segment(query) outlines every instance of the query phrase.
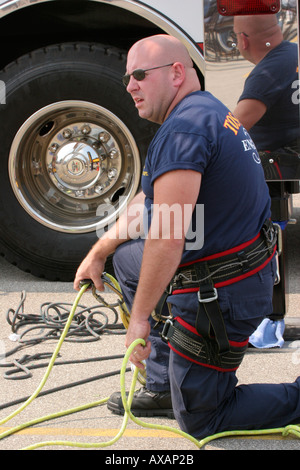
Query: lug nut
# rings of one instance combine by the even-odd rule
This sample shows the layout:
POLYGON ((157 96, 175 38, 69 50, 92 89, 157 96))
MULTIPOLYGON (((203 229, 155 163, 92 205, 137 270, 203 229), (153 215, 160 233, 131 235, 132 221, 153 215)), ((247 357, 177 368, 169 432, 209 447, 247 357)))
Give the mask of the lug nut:
POLYGON ((51 152, 55 153, 59 147, 60 146, 56 143, 52 143, 54 144, 51 144, 50 149, 51 152))
POLYGON ((104 188, 102 185, 96 185, 94 189, 95 193, 100 194, 101 194, 104 188))
POLYGON ((62 134, 65 139, 69 139, 72 135, 72 131, 69 129, 64 129, 62 133, 62 134))
POLYGON ((115 168, 111 168, 108 172, 108 178, 110 179, 114 179, 117 175, 117 169, 115 168))
POLYGON ((100 132, 98 137, 101 142, 103 143, 107 143, 110 139, 110 137, 111 137, 109 133, 105 131, 101 131, 103 132, 100 132))
POLYGON ((97 141, 96 141, 92 143, 92 147, 96 150, 98 150, 100 147, 100 143, 97 141))
POLYGON ((86 135, 90 133, 91 131, 91 129, 89 125, 84 125, 81 129, 81 133, 84 135, 86 135))
POLYGON ((117 156, 118 158, 118 154, 119 154, 117 150, 118 149, 113 148, 115 149, 112 149, 109 153, 109 157, 112 159, 116 158, 117 156))

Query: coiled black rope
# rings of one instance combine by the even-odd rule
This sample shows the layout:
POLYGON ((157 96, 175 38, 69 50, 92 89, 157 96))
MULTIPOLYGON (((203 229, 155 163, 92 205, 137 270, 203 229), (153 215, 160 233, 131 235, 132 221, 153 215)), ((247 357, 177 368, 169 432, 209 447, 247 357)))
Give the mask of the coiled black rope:
MULTIPOLYGON (((3 375, 4 379, 17 380, 23 380, 32 377, 31 370, 47 367, 52 354, 47 352, 30 354, 26 354, 18 359, 12 359, 10 363, 6 361, 8 357, 25 348, 30 347, 48 340, 60 338, 69 316, 72 303, 47 302, 40 305, 40 314, 25 314, 25 308, 26 292, 22 290, 20 302, 16 309, 9 308, 6 315, 6 319, 11 328, 12 334, 17 335, 18 345, 4 355, 0 355, 0 367, 9 368, 3 375), (41 334, 29 337, 35 330, 40 330, 41 334), (44 361, 39 363, 36 361, 44 361)), ((122 334, 126 333, 123 323, 118 323, 118 313, 116 309, 119 305, 119 301, 113 304, 101 304, 99 295, 100 304, 90 307, 78 305, 66 337, 64 341, 77 342, 87 342, 99 340, 103 334, 122 334), (100 316, 101 320, 95 319, 96 315, 100 316)), ((116 375, 120 374, 120 369, 114 371, 103 373, 92 377, 69 383, 43 391, 38 395, 39 397, 116 375)), ((123 355, 110 355, 83 359, 63 360, 55 361, 54 366, 70 365, 119 359, 123 359, 123 355)), ((0 404, 0 410, 26 401, 29 397, 25 396, 6 403, 0 404)), ((132 369, 128 368, 126 372, 132 369)))
MULTIPOLYGON (((24 348, 35 345, 48 340, 59 338, 64 329, 67 320, 69 316, 72 303, 51 302, 46 302, 41 305, 39 314, 25 314, 25 308, 26 292, 22 290, 21 299, 16 309, 9 308, 6 315, 6 319, 11 328, 12 334, 15 334, 18 342, 17 346, 0 357, 0 367, 11 368, 11 370, 4 373, 4 379, 19 380, 32 377, 30 370, 47 366, 48 363, 26 365, 35 361, 51 358, 51 353, 36 353, 32 355, 26 354, 19 359, 14 359, 10 362, 7 362, 7 358, 24 348), (39 329, 40 335, 33 334, 39 329)), ((77 312, 74 316, 66 337, 64 341, 75 342, 85 342, 98 341, 103 334, 123 334, 126 332, 123 323, 118 323, 118 313, 116 308, 119 304, 118 302, 114 304, 100 304, 89 307, 82 305, 78 305, 77 312)), ((123 356, 109 356, 104 358, 93 358, 80 360, 64 361, 56 361, 55 365, 62 365, 96 361, 100 360, 121 358, 123 356)))
MULTIPOLYGON (((7 321, 11 327, 13 333, 19 334, 19 343, 24 344, 31 344, 45 340, 59 337, 64 328, 70 312, 71 303, 51 302, 43 303, 40 307, 40 314, 25 314, 24 309, 26 294, 24 290, 21 294, 21 300, 16 310, 9 308, 6 317, 7 321), (49 330, 44 334, 39 337, 35 337, 32 339, 24 339, 26 335, 36 329, 49 330), (20 329, 27 327, 21 334, 20 329)), ((118 319, 118 313, 115 307, 119 303, 106 305, 97 305, 90 307, 78 305, 78 310, 73 319, 66 341, 81 342, 99 340, 101 334, 105 333, 116 334, 125 334, 125 329, 123 323, 117 323, 118 319), (109 313, 113 315, 113 319, 109 323, 109 313), (96 314, 100 316, 102 321, 95 319, 96 314)))

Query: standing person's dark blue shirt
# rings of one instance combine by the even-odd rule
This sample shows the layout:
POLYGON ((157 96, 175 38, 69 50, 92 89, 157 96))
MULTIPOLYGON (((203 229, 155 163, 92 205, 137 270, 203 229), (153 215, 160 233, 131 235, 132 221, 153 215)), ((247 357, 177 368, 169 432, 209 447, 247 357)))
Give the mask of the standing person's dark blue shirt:
POLYGON ((253 99, 258 100, 265 104, 267 109, 265 113, 257 123, 252 126, 249 132, 256 145, 259 150, 275 150, 296 140, 299 136, 299 110, 298 101, 295 96, 295 89, 298 83, 298 52, 297 45, 284 40, 275 48, 270 51, 256 66, 251 72, 245 82, 244 89, 239 99, 239 102, 246 99, 253 99))

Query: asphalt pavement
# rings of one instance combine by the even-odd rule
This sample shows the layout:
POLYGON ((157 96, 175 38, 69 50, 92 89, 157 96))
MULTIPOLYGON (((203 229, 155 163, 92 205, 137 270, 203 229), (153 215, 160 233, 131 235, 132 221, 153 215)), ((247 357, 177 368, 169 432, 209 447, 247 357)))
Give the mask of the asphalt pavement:
MULTIPOLYGON (((0 363, 0 433, 20 425, 26 425, 23 430, 1 438, 0 450, 19 450, 44 442, 40 450, 79 450, 82 443, 92 446, 87 449, 100 449, 106 464, 129 464, 135 467, 146 463, 163 464, 155 459, 159 455, 172 455, 173 463, 183 463, 188 464, 199 462, 198 447, 187 438, 160 428, 149 428, 144 425, 165 426, 178 430, 177 421, 163 418, 144 418, 142 424, 129 420, 120 438, 115 438, 123 425, 123 417, 112 414, 104 404, 94 404, 120 389, 120 371, 125 352, 124 341, 124 330, 119 328, 120 318, 115 329, 107 328, 91 341, 83 342, 65 340, 48 378, 45 380, 45 373, 51 357, 58 344, 58 339, 48 339, 21 349, 18 337, 13 336, 9 319, 14 318, 22 297, 26 292, 22 314, 40 316, 41 306, 46 303, 57 303, 70 304, 64 308, 71 308, 77 294, 73 289, 72 283, 52 282, 36 278, 8 264, 4 259, 0 259, 0 313, 1 317, 0 352, 6 356, 0 363), (19 360, 25 355, 35 356, 30 358, 30 365, 44 364, 43 368, 30 369, 31 377, 16 380, 16 375, 9 376, 14 360, 19 360), (42 382, 46 381, 36 398, 24 407, 25 400, 35 394, 42 382), (52 419, 27 427, 27 423, 49 415, 52 419), (53 414, 73 408, 73 413, 53 418, 53 414), (78 408, 92 403, 96 406, 78 412, 78 408), (140 453, 147 450, 147 455, 140 453)), ((265 382, 274 383, 294 381, 300 371, 300 339, 296 337, 279 349, 249 349, 238 372, 239 383, 265 382)), ((289 305, 286 320, 295 324, 300 317, 300 254, 299 250, 300 232, 300 198, 298 194, 294 199, 294 217, 298 223, 288 227, 289 279, 289 305)), ((201 450, 300 450, 300 441, 291 435, 284 437, 280 434, 261 436, 238 436, 213 440, 203 446, 201 450)), ((79 308, 96 306, 95 300, 90 291, 84 293, 79 308)), ((39 338, 46 332, 45 328, 40 327, 24 335, 22 341, 39 338)), ((130 385, 133 375, 131 371, 125 373, 127 390, 130 385)), ((107 311, 109 324, 115 321, 114 315, 107 311)), ((105 298, 110 302, 116 300, 114 295, 106 294, 105 298)), ((94 316, 100 321, 99 313, 94 316)), ((26 368, 21 374, 27 375, 26 368)))

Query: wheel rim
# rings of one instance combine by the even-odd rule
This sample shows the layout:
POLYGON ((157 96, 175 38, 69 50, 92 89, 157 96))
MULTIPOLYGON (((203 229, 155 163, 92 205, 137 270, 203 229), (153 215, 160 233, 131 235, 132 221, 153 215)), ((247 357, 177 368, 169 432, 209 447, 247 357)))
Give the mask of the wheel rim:
POLYGON ((107 226, 115 220, 138 189, 140 176, 140 161, 139 152, 132 135, 123 122, 115 115, 99 105, 82 101, 62 101, 47 106, 34 113, 21 127, 14 138, 9 157, 9 175, 12 188, 18 200, 27 213, 41 224, 56 231, 78 233, 89 232, 107 226))

